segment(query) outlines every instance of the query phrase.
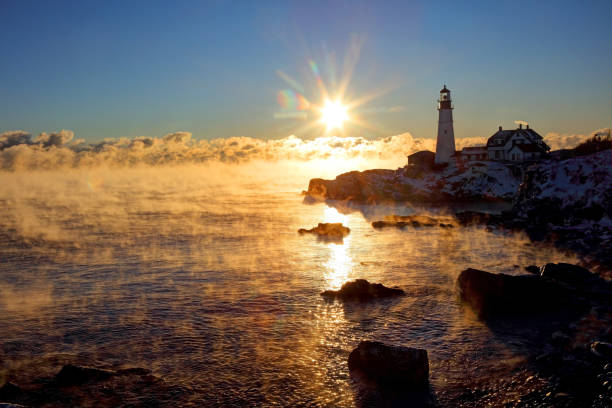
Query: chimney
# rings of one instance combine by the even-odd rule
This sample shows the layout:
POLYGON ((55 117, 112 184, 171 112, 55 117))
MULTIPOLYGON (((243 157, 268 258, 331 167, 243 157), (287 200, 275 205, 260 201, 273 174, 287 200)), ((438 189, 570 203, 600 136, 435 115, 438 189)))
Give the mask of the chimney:
POLYGON ((499 131, 502 131, 502 126, 499 126, 499 131))
POLYGON ((519 124, 519 129, 522 129, 522 124, 519 124))

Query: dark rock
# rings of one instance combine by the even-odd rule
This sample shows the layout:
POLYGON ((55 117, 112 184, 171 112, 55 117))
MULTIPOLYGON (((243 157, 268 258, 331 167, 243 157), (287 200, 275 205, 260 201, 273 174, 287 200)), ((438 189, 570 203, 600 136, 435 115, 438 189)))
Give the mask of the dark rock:
POLYGON ((538 276, 527 275, 515 276, 503 274, 495 274, 470 268, 461 272, 457 280, 457 285, 461 299, 466 302, 483 318, 504 315, 532 314, 541 311, 550 311, 570 304, 571 294, 567 289, 546 280, 538 276))
POLYGON ((535 274, 540 274, 540 269, 538 266, 534 265, 530 265, 526 267, 525 266, 525 270, 530 273, 535 274))
POLYGON ((610 343, 600 341, 596 341, 592 343, 590 348, 592 353, 598 356, 607 360, 612 361, 612 344, 610 343))
POLYGON ((399 296, 403 296, 405 293, 402 289, 396 288, 390 288, 378 283, 370 283, 364 279, 356 279, 358 280, 344 283, 339 291, 335 291, 331 290, 327 290, 321 293, 321 296, 328 298, 338 298, 344 300, 357 300, 364 301, 382 298, 399 296))
POLYGON ((316 227, 309 229, 299 229, 298 232, 299 234, 311 233, 315 234, 319 236, 323 236, 335 238, 342 238, 350 233, 350 229, 344 226, 340 223, 319 223, 316 227))
POLYGON ((396 223, 390 223, 386 221, 375 221, 370 225, 375 228, 380 228, 389 227, 393 226, 394 227, 402 228, 408 224, 404 223, 400 223, 394 222, 396 223))
POLYGON ((367 170, 362 172, 354 171, 342 174, 336 177, 335 180, 326 180, 317 178, 310 180, 307 194, 319 198, 338 200, 347 200, 361 202, 375 202, 378 200, 390 200, 389 194, 385 186, 392 181, 396 173, 394 170, 367 170))
POLYGON ((560 331, 554 331, 551 336, 551 340, 553 344, 562 346, 568 344, 570 341, 570 336, 560 331))
POLYGON ((349 370, 353 371, 357 370, 363 373, 368 377, 380 383, 395 384, 410 388, 423 388, 427 386, 429 371, 428 355, 426 350, 414 348, 397 346, 389 346, 379 342, 365 341, 361 341, 356 349, 350 353, 348 361, 349 370))
POLYGON ((88 382, 106 380, 116 374, 115 372, 108 370, 91 367, 76 366, 71 364, 68 364, 63 367, 55 377, 56 383, 61 386, 66 386, 79 385, 88 382))
POLYGON ((479 212, 475 211, 461 211, 463 212, 458 212, 454 214, 454 215, 457 220, 461 225, 482 224, 487 224, 491 222, 493 216, 488 213, 479 212))
POLYGON ((421 227, 433 227, 438 226, 442 228, 453 228, 452 220, 447 217, 439 219, 424 215, 412 215, 408 216, 393 215, 384 217, 384 220, 371 222, 374 228, 393 227, 404 228, 402 227, 411 226, 416 228, 421 227))
POLYGON ((571 285, 572 286, 576 286, 581 285, 595 277, 590 271, 582 267, 575 265, 564 263, 548 263, 542 267, 541 276, 571 285))
POLYGON ((0 388, 0 400, 7 400, 9 401, 14 399, 20 395, 23 391, 20 387, 11 382, 7 382, 1 387, 0 388))
POLYGON ((599 276, 592 273, 588 270, 580 266, 564 263, 550 263, 542 267, 541 275, 544 279, 552 281, 570 288, 574 290, 582 296, 591 300, 603 302, 608 304, 612 296, 612 284, 599 276))

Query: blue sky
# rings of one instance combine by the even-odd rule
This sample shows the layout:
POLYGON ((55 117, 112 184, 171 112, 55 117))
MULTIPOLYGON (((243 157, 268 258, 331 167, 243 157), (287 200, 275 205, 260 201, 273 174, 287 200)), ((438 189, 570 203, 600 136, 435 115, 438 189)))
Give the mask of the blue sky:
POLYGON ((500 125, 511 127, 514 120, 527 120, 538 132, 583 133, 612 125, 612 42, 609 19, 612 14, 612 1, 469 2, 380 2, 195 1, 159 2, 149 1, 0 1, 0 56, 0 131, 22 129, 34 133, 64 129, 74 130, 77 137, 93 142, 106 137, 160 136, 173 131, 191 131, 197 139, 237 136, 277 138, 293 134, 311 138, 325 131, 320 127, 304 132, 304 120, 274 118, 282 108, 277 101, 277 92, 288 89, 301 93, 315 105, 322 101, 308 60, 315 61, 326 87, 333 92, 332 71, 339 80, 352 44, 362 44, 345 97, 350 101, 385 90, 383 94, 354 110, 367 126, 349 126, 346 131, 355 136, 380 137, 409 131, 416 137, 434 137, 436 130, 435 98, 444 82, 453 91, 456 137, 488 136, 500 125), (294 79, 301 89, 292 86, 278 75, 279 70, 294 79))

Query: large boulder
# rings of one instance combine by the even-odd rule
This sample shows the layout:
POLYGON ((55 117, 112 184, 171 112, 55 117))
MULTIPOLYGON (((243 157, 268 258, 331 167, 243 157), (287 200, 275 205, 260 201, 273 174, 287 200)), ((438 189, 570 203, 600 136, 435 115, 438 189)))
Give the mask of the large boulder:
POLYGON ((371 379, 383 384, 396 384, 408 388, 427 388, 429 372, 428 354, 426 350, 408 347, 386 345, 380 342, 368 341, 361 341, 356 349, 351 352, 348 359, 349 370, 353 371, 358 370, 371 379))
POLYGON ((537 275, 525 275, 515 276, 503 274, 496 274, 476 269, 468 268, 460 273, 457 282, 460 298, 471 306, 478 315, 484 318, 505 315, 532 314, 542 311, 551 311, 569 305, 572 298, 570 290, 537 275))
POLYGON ((338 298, 342 300, 354 300, 365 301, 375 299, 402 296, 406 293, 401 288, 390 288, 378 283, 370 283, 364 279, 357 279, 357 280, 344 283, 339 291, 327 290, 321 293, 321 296, 328 298, 338 298))

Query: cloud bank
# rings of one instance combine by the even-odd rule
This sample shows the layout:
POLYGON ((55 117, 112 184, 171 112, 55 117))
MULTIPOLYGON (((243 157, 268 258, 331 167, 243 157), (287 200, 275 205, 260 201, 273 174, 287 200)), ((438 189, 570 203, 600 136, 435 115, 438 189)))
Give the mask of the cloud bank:
MULTIPOLYGON (((225 138, 196 141, 189 132, 174 132, 161 137, 146 137, 106 139, 99 143, 87 144, 81 139, 74 139, 74 132, 67 130, 56 132, 39 134, 36 138, 24 131, 11 131, 0 134, 0 170, 6 171, 27 170, 46 170, 74 168, 153 166, 195 164, 212 162, 233 163, 243 163, 256 160, 267 161, 295 160, 300 161, 323 160, 351 160, 355 159, 403 163, 406 155, 421 150, 435 150, 435 139, 415 138, 409 133, 371 140, 359 137, 322 137, 306 140, 293 136, 280 139, 268 140, 246 137, 225 138)), ((553 150, 573 147, 591 136, 549 133, 543 138, 553 150)), ((457 149, 486 143, 486 138, 462 138, 456 140, 457 149)))

